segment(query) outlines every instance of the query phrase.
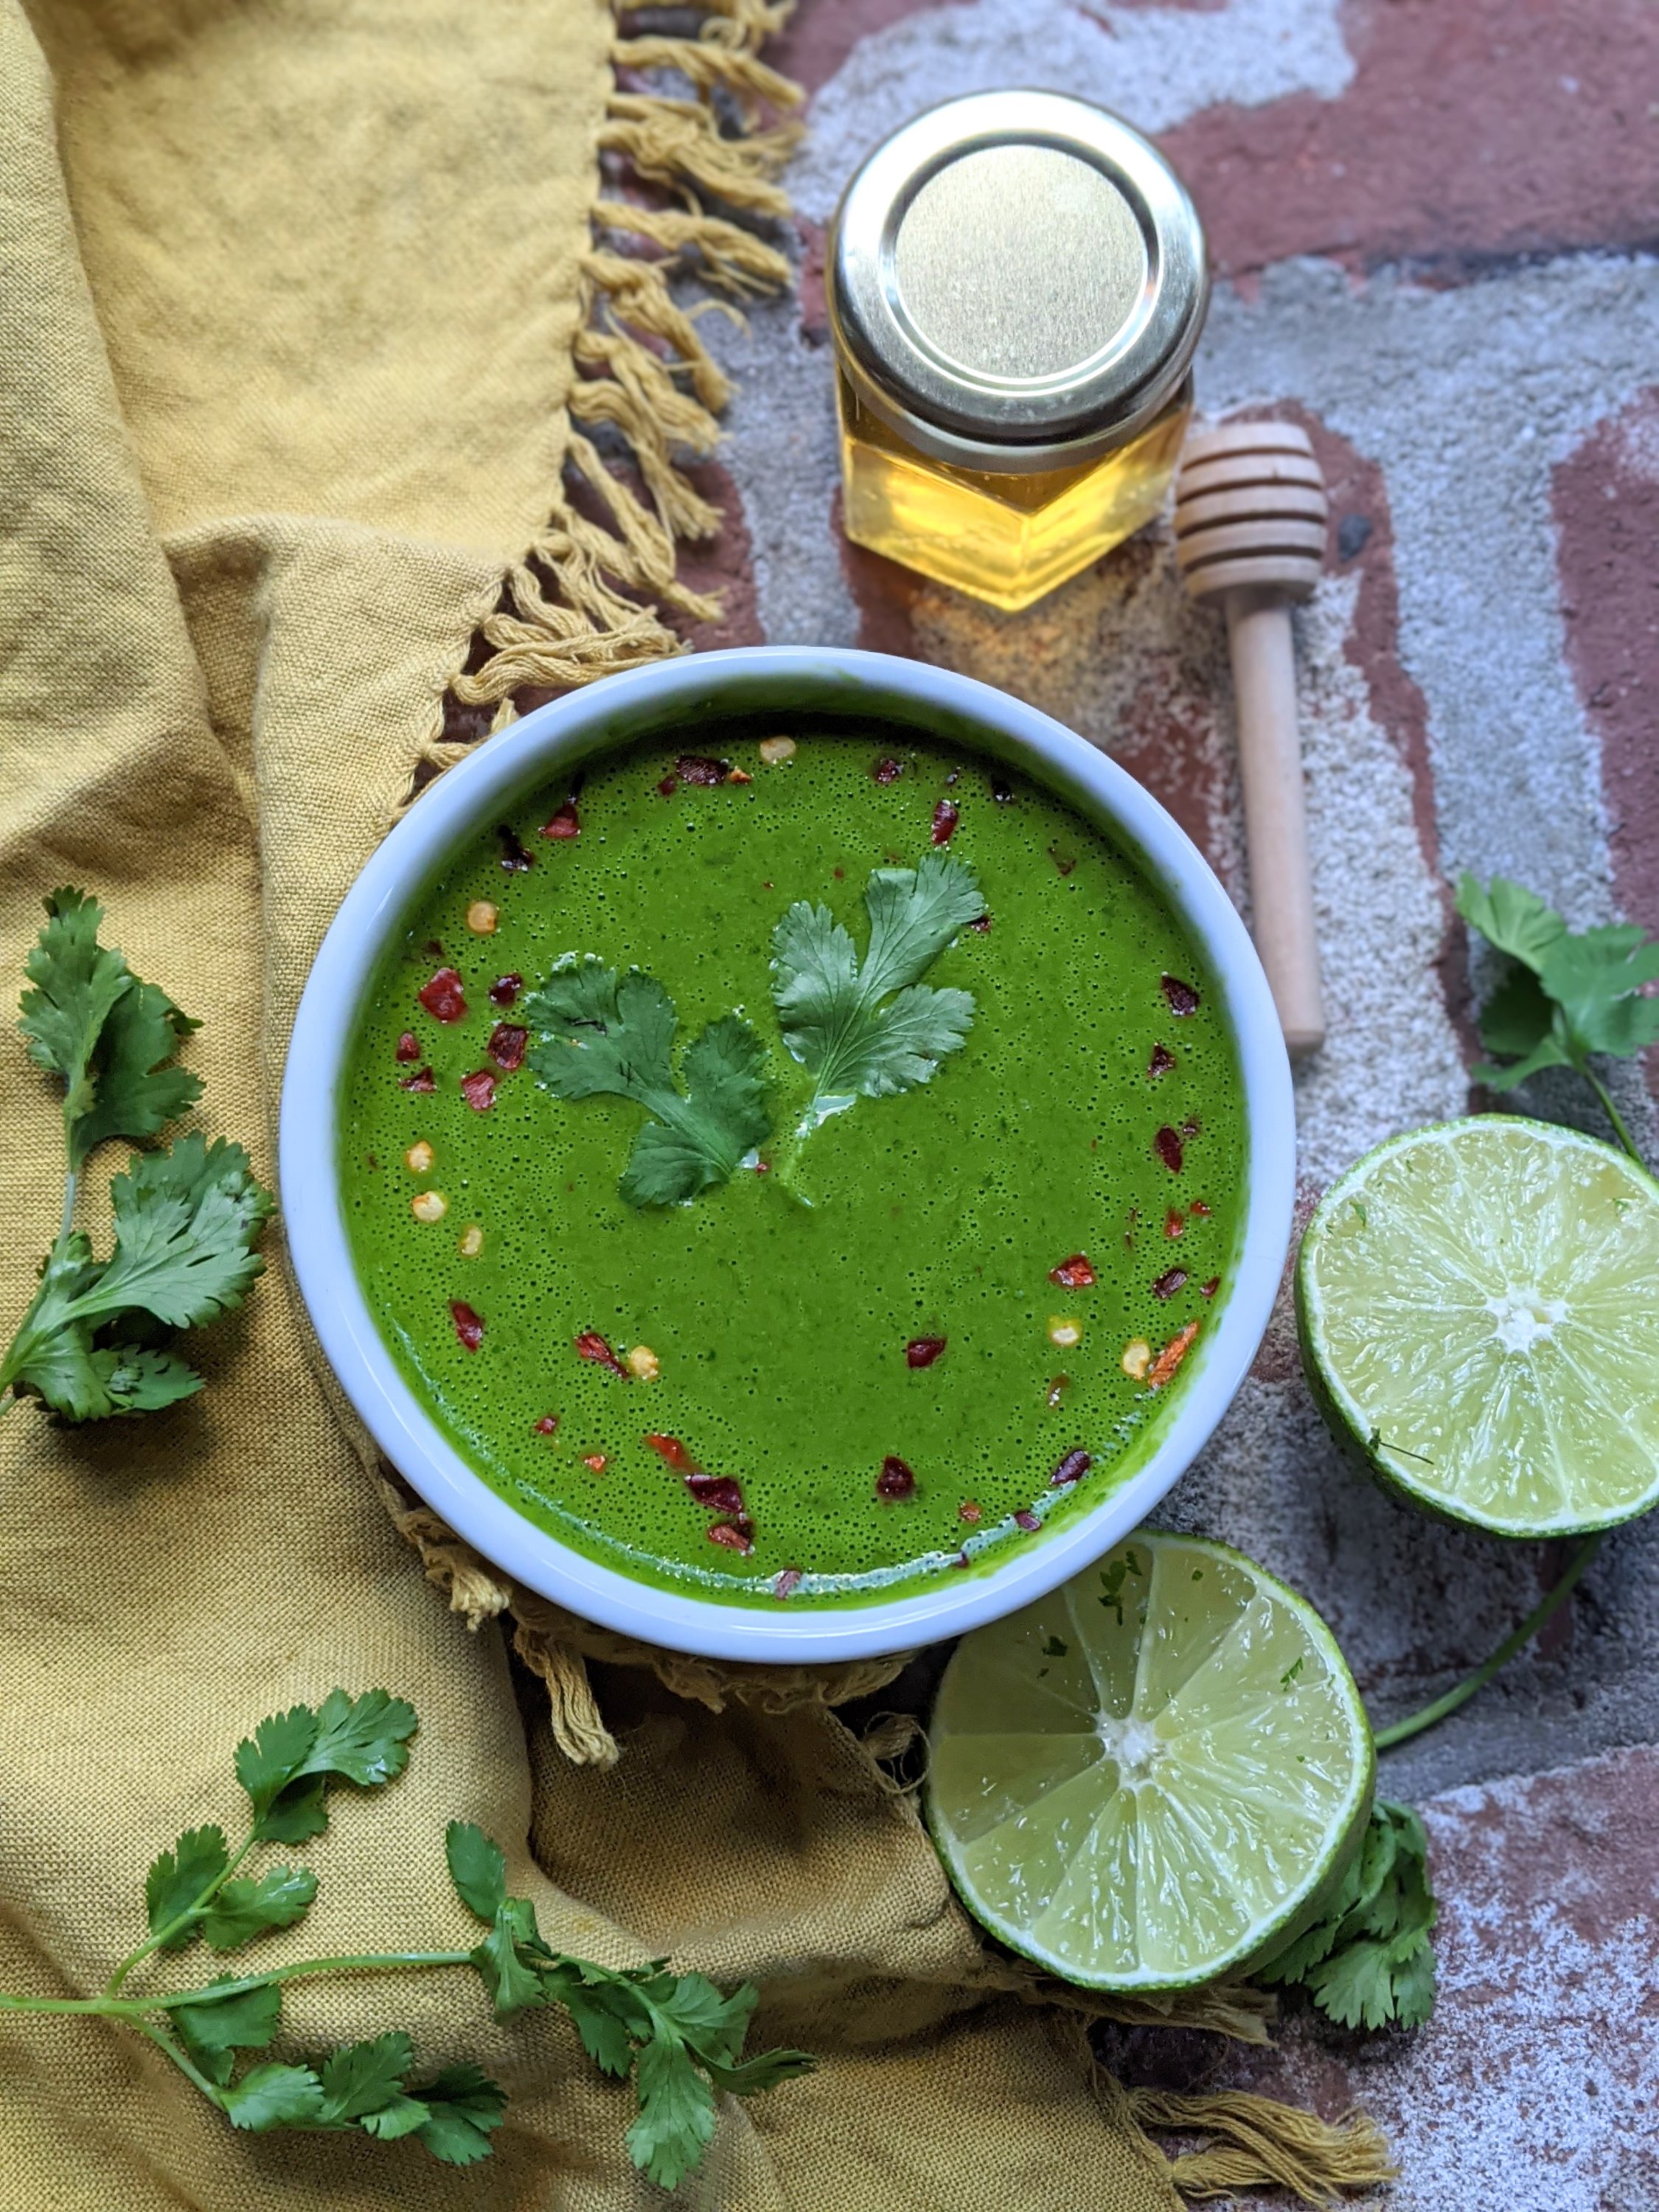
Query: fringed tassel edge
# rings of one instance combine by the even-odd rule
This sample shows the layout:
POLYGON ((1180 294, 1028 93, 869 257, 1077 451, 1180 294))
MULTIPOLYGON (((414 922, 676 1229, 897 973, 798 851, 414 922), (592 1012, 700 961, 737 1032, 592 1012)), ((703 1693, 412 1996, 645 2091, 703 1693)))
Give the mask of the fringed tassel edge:
POLYGON ((1188 2095, 1141 2087, 1123 2092, 1129 2115, 1142 2130, 1194 2134, 1210 2138, 1202 2148, 1175 2156, 1169 2163, 1170 2178, 1182 2195, 1194 2199, 1230 2196, 1237 2190, 1276 2185, 1310 2205, 1334 2206, 1345 2193, 1386 2185, 1398 2174, 1379 2127, 1364 2113, 1352 2110, 1334 2122, 1260 2095, 1238 2091, 1188 2095))

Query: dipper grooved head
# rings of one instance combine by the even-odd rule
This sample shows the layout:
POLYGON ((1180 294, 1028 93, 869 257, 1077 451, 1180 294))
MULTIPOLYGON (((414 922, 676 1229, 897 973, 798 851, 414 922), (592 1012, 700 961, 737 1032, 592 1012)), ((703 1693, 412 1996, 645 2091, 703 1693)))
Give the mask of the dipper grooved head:
POLYGON ((1247 586, 1266 586, 1297 599, 1309 596, 1320 575, 1326 541, 1328 509, 1320 469, 1307 434, 1292 423, 1236 422, 1195 433, 1185 443, 1179 467, 1174 520, 1177 562, 1189 592, 1199 599, 1247 586))

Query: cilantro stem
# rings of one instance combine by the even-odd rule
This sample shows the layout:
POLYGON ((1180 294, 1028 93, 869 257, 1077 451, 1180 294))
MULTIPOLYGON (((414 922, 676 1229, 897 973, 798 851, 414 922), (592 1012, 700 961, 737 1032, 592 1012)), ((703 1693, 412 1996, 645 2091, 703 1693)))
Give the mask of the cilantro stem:
POLYGON ((1647 1171, 1647 1165, 1607 1088, 1587 1065, 1581 1063, 1579 1071, 1594 1089, 1624 1151, 1638 1166, 1647 1171))
POLYGON ((181 2047, 161 2027, 141 2019, 134 2019, 129 2023, 154 2043, 214 2105, 222 2109, 224 2101, 222 2093, 196 2066, 181 2047))
POLYGON ((105 1995, 115 1996, 128 1976, 139 1963, 167 1943, 173 1936, 191 1925, 246 1857, 258 1839, 256 1832, 251 1831, 239 1849, 216 1876, 208 1882, 196 1898, 173 1919, 125 1957, 118 1966, 106 1986, 105 1995))
POLYGON ((69 1999, 0 1992, 0 2011, 91 2015, 116 2018, 140 2027, 146 2014, 240 1995, 283 1982, 331 1974, 373 1971, 397 1971, 466 1965, 471 1954, 464 1949, 445 1951, 343 1954, 295 1962, 264 1972, 189 1989, 134 1997, 116 1996, 106 1990, 92 1997, 69 1999))
POLYGON ((58 1243, 60 1247, 66 1243, 72 1231, 74 1206, 77 1188, 77 1175, 71 1167, 66 1173, 64 1195, 60 1223, 58 1243))
POLYGON ((1541 1601, 1480 1665, 1448 1692, 1417 1711, 1374 1733, 1374 1743, 1379 1752, 1392 1748, 1425 1731, 1461 1707, 1479 1691, 1538 1633, 1571 1593, 1591 1563, 1601 1539, 1598 1532, 1585 1537, 1565 1573, 1541 1601))

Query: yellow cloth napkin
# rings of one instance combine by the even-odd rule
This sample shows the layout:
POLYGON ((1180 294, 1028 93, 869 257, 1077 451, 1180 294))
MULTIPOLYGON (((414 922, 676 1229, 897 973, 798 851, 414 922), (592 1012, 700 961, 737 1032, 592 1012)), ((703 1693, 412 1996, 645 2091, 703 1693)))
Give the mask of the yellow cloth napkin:
MULTIPOLYGON (((422 769, 445 763, 444 694, 509 715, 515 686, 574 682, 672 647, 642 599, 696 605, 674 582, 672 540, 709 518, 669 461, 673 441, 707 443, 723 386, 649 253, 689 246, 730 290, 777 275, 777 257, 745 231, 661 190, 630 209, 599 202, 600 155, 765 210, 787 134, 754 109, 787 94, 754 56, 767 0, 708 0, 700 41, 623 36, 598 0, 0 0, 0 975, 15 976, 50 889, 80 882, 106 902, 109 939, 204 1024, 185 1055, 206 1082, 204 1127, 247 1141, 266 1180, 286 1036, 307 964, 335 905, 422 769), (608 423, 629 441, 642 498, 605 473, 586 433, 608 423), (641 91, 638 71, 677 63, 696 97, 641 91), (752 111, 746 137, 716 127, 714 90, 752 111)), ((1 1425, 0 1989, 88 1993, 140 1936, 144 1868, 183 1827, 238 1816, 231 1748, 260 1716, 340 1684, 408 1696, 422 1720, 407 1777, 373 1800, 339 1793, 330 1833, 305 1850, 322 1890, 305 1927, 262 1942, 261 1960, 472 1939, 443 1870, 445 1822, 470 1818, 499 1838, 551 1942, 616 1964, 659 1955, 764 1989, 759 2035, 811 2047, 822 2070, 750 2106, 723 2099, 717 2143, 683 2201, 738 2212, 1153 2212, 1176 2201, 1164 2160, 956 1907, 912 1807, 823 1702, 856 1681, 740 1684, 592 1637, 526 1603, 396 1492, 390 1501, 317 1366, 274 1231, 270 1268, 246 1308, 201 1340, 207 1390, 167 1415, 64 1431, 21 1405, 1 1425), (508 1601, 554 1703, 516 1696, 501 1627, 508 1601)), ((512 2093, 494 2160, 465 2174, 361 2136, 237 2136, 148 2044, 90 2020, 0 2021, 0 2203, 64 2212, 379 2205, 621 2208, 660 2202, 622 2149, 630 2099, 593 2069, 561 2015, 494 2027, 469 1976, 436 1975, 296 1987, 287 2003, 289 2051, 404 2026, 425 2064, 476 2056, 512 2093)), ((61 1166, 55 1099, 15 1039, 0 1042, 0 1315, 10 1328, 56 1226, 61 1166)))

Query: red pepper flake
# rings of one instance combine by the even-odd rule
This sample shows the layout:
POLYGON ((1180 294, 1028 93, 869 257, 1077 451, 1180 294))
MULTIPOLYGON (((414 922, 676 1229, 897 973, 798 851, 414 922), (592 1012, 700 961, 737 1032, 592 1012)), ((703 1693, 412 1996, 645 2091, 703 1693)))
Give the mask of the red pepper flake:
POLYGON ((594 1453, 582 1455, 582 1463, 595 1474, 603 1474, 608 1467, 608 1456, 602 1453, 594 1453))
POLYGON ((1052 845, 1048 848, 1050 858, 1062 878, 1069 878, 1078 864, 1076 856, 1066 854, 1055 845, 1052 845))
POLYGON ((626 1380, 632 1380, 628 1370, 601 1334, 590 1331, 580 1334, 574 1340, 574 1348, 579 1357, 585 1360, 605 1366, 626 1380))
POLYGON ((1058 1463, 1049 1478, 1049 1486, 1062 1487, 1074 1484, 1088 1473, 1092 1464, 1091 1455, 1079 1448, 1068 1452, 1058 1463))
MULTIPOLYGON (((677 1472, 684 1473, 694 1470, 695 1463, 684 1443, 676 1437, 660 1432, 647 1432, 642 1439, 645 1443, 664 1459, 667 1465, 677 1472)), ((583 1357, 595 1357, 599 1355, 584 1352, 583 1357)), ((582 1347, 579 1340, 578 1349, 582 1347)))
POLYGON ((1157 1081, 1173 1070, 1177 1064, 1175 1055, 1160 1042, 1154 1045, 1146 1073, 1150 1080, 1157 1081))
POLYGON ((659 794, 665 798, 672 798, 678 788, 678 779, 672 775, 665 775, 659 782, 656 787, 659 794))
POLYGON ((1193 1216, 1202 1218, 1211 1218, 1211 1210, 1206 1203, 1201 1200, 1193 1200, 1188 1210, 1193 1216))
POLYGON ((538 1419, 533 1425, 533 1433, 544 1437, 550 1437, 556 1433, 559 1425, 559 1417, 555 1414, 545 1414, 538 1419))
POLYGON ((1219 1276, 1211 1278, 1206 1284, 1200 1286, 1200 1294, 1206 1299, 1213 1298, 1219 1287, 1220 1282, 1219 1276))
POLYGON ((1167 1301, 1184 1286, 1188 1279, 1186 1269, 1177 1267, 1170 1268, 1152 1285, 1152 1294, 1163 1301, 1167 1301))
POLYGON ((515 971, 501 975, 489 987, 488 996, 494 1004, 503 1008, 512 1007, 523 988, 523 975, 515 971))
POLYGON ((970 1525, 978 1525, 982 1520, 982 1508, 976 1500, 969 1499, 962 1502, 957 1508, 957 1520, 970 1525))
POLYGON ((941 1337, 927 1337, 910 1340, 906 1346, 905 1355, 908 1366, 913 1370, 929 1368, 946 1349, 947 1339, 941 1337))
POLYGON ((576 793, 573 792, 563 805, 542 825, 540 835, 545 838, 556 841, 567 841, 577 838, 581 831, 576 805, 576 793))
POLYGON ((1039 1516, 1027 1510, 1023 1509, 1015 1512, 1012 1516, 1017 1526, 1028 1534, 1038 1530, 1042 1525, 1039 1516))
POLYGON ((1000 775, 993 775, 990 785, 991 795, 994 802, 1000 805, 1006 805, 1013 803, 1015 795, 1012 787, 1006 779, 1000 775))
POLYGON ((434 1073, 429 1066, 425 1066, 409 1076, 400 1079, 399 1088, 405 1091, 414 1093, 434 1093, 437 1087, 434 1073))
POLYGON ((727 1522, 720 1522, 709 1525, 705 1532, 709 1540, 745 1556, 752 1551, 752 1530, 727 1522))
POLYGON ((1195 1012, 1200 1005, 1200 994, 1192 985, 1164 973, 1161 977, 1161 988, 1172 1013, 1177 1017, 1188 1017, 1195 1012))
POLYGON ((1051 1409, 1058 1407, 1061 1402, 1063 1393, 1070 1385, 1070 1377, 1062 1374, 1054 1376, 1048 1384, 1046 1395, 1047 1404, 1051 1409))
POLYGON ((890 1455, 884 1457, 875 1486, 876 1496, 884 1500, 894 1501, 909 1498, 915 1491, 915 1477, 910 1467, 898 1456, 890 1455))
POLYGON ((960 811, 953 802, 942 799, 936 805, 933 815, 931 836, 933 846, 939 847, 948 843, 959 823, 960 811))
POLYGON ((993 925, 993 917, 988 912, 982 915, 969 923, 968 927, 980 933, 989 933, 993 925))
POLYGON ((447 966, 439 968, 416 994, 421 1006, 435 1019, 445 1024, 452 1024, 465 1018, 467 1010, 460 975, 453 968, 447 966))
POLYGON ((948 1563, 951 1568, 957 1570, 967 1570, 971 1564, 969 1553, 964 1549, 948 1563))
POLYGON ((499 1022, 493 1028, 486 1046, 487 1054, 503 1073, 515 1072, 523 1065, 527 1047, 529 1032, 524 1026, 499 1022))
POLYGON ((510 824, 501 823, 496 825, 495 835, 501 848, 500 864, 504 872, 514 873, 527 872, 533 866, 533 856, 526 848, 510 824))
POLYGON ((690 786, 709 787, 717 786, 727 779, 732 765, 728 761, 702 756, 682 755, 676 760, 675 771, 679 780, 690 786))
POLYGON ((684 1477, 685 1486, 696 1503, 707 1509, 732 1518, 740 1525, 749 1527, 750 1523, 740 1485, 735 1478, 714 1476, 698 1472, 690 1472, 684 1477))
POLYGON ((424 941, 421 949, 425 955, 435 960, 442 961, 443 956, 443 947, 441 942, 435 939, 424 941))
POLYGON ((495 1101, 496 1076, 489 1070, 477 1070, 460 1079, 460 1089, 467 1104, 474 1110, 481 1113, 492 1109, 495 1101))
POLYGON ((1186 1217, 1178 1208, 1170 1208, 1166 1213, 1164 1230, 1166 1238, 1173 1239, 1180 1237, 1184 1232, 1186 1225, 1186 1217))
POLYGON ((480 1347, 484 1331, 484 1323, 473 1308, 464 1301, 452 1301, 449 1308, 457 1336, 462 1346, 470 1351, 475 1351, 480 1347))
POLYGON ((395 1059, 402 1064, 418 1060, 421 1057, 421 1048, 415 1033, 411 1031, 404 1031, 399 1036, 395 1050, 395 1059))
POLYGON ((873 763, 870 771, 872 777, 880 786, 890 786, 899 778, 902 772, 901 763, 890 757, 880 757, 873 763))
POLYGON ((1182 1171, 1183 1149, 1181 1135, 1172 1127, 1164 1124, 1156 1133, 1153 1141, 1154 1147, 1164 1164, 1175 1175, 1182 1171))
POLYGON ((780 1601, 787 1600, 803 1580, 802 1570, 792 1567, 784 1570, 776 1577, 774 1585, 774 1596, 780 1601))
POLYGON ((1185 1326, 1164 1348, 1153 1364, 1146 1378, 1147 1387, 1152 1389, 1160 1389, 1173 1376, 1199 1332, 1201 1322, 1196 1318, 1185 1326))
POLYGON ((1064 1287, 1072 1288, 1095 1286, 1097 1276, 1086 1255, 1078 1252, 1049 1271, 1049 1281, 1064 1287))

